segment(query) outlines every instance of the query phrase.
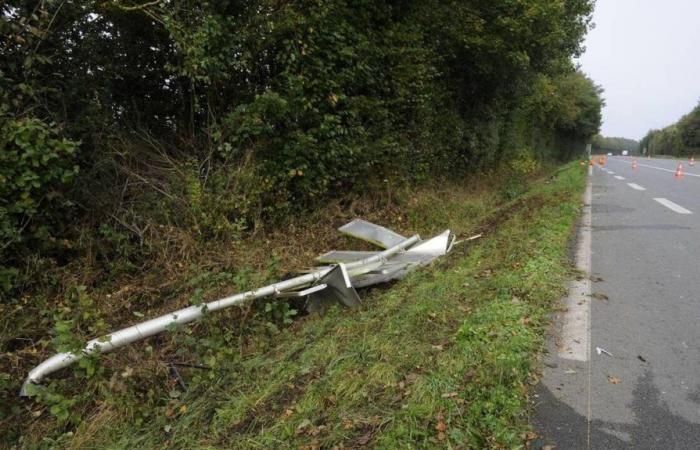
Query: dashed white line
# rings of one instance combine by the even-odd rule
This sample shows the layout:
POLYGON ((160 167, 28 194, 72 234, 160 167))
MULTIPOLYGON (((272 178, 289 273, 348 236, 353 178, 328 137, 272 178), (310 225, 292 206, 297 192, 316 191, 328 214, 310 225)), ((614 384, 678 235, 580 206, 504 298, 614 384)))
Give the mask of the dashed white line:
POLYGON ((654 198, 655 201, 677 213, 682 214, 692 214, 692 212, 673 202, 665 198, 654 198))
POLYGON ((630 188, 640 191, 644 191, 647 190, 643 187, 635 183, 627 183, 630 188))
POLYGON ((610 170, 607 172, 612 175, 613 175, 615 174, 616 173, 610 170))
POLYGON ((625 180, 625 178, 621 176, 617 175, 613 178, 615 178, 619 180, 625 180))

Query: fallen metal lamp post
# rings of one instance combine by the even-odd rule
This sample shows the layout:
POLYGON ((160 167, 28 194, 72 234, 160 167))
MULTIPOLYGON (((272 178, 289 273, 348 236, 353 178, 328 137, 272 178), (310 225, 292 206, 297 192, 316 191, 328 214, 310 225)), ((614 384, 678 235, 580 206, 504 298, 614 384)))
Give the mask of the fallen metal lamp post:
POLYGON ((386 249, 376 252, 330 251, 316 260, 333 265, 321 267, 310 273, 253 290, 227 297, 201 305, 190 306, 89 341, 80 353, 67 352, 54 355, 31 370, 23 384, 19 395, 27 396, 29 384, 37 384, 46 376, 70 365, 86 355, 109 352, 118 348, 160 333, 175 324, 185 324, 198 319, 207 311, 213 312, 249 301, 266 297, 290 298, 308 297, 307 310, 319 311, 323 302, 338 301, 347 307, 358 307, 361 301, 354 287, 363 287, 401 278, 410 271, 450 251, 455 238, 448 230, 429 240, 421 241, 418 235, 406 238, 390 230, 360 219, 356 219, 340 228, 341 232, 373 243, 386 249))

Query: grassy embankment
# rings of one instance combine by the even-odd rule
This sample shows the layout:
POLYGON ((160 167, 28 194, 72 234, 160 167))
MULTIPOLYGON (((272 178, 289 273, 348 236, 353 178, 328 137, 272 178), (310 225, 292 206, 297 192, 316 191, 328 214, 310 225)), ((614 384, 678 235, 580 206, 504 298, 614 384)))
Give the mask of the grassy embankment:
MULTIPOLYGON (((37 406, 22 425, 25 444, 43 443, 76 448, 348 448, 365 446, 380 448, 437 447, 510 448, 522 445, 528 428, 527 393, 537 378, 537 362, 550 312, 562 294, 570 271, 565 250, 578 214, 585 175, 577 163, 531 183, 528 190, 508 202, 496 183, 464 186, 446 186, 418 191, 401 205, 404 214, 370 218, 400 230, 418 232, 425 236, 449 227, 461 237, 483 232, 483 239, 458 245, 449 256, 393 285, 362 292, 364 306, 356 312, 334 307, 326 315, 297 318, 290 326, 275 326, 272 320, 266 331, 246 329, 245 337, 239 325, 240 315, 225 320, 226 331, 203 324, 134 347, 122 355, 105 357, 102 383, 92 390, 98 401, 83 407, 73 425, 61 423, 37 406), (153 366, 143 348, 169 347, 171 359, 205 363, 214 369, 179 368, 188 390, 180 391, 153 366)), ((327 250, 329 242, 348 243, 345 239, 318 237, 306 252, 327 250)), ((197 294, 208 299, 230 285, 225 277, 197 294)), ((297 260, 282 261, 281 266, 304 261, 299 250, 297 260)), ((313 226, 331 226, 321 220, 313 226)))

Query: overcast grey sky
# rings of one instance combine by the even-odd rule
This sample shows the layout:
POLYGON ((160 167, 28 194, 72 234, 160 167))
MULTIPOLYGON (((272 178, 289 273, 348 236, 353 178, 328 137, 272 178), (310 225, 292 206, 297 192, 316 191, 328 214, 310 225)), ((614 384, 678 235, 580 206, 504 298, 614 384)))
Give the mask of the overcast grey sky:
POLYGON ((607 105, 603 112, 602 135, 641 139, 651 128, 661 128, 671 124, 695 107, 700 99, 700 0, 598 0, 594 15, 595 29, 590 31, 585 44, 587 51, 578 61, 586 73, 605 89, 604 95, 607 105))

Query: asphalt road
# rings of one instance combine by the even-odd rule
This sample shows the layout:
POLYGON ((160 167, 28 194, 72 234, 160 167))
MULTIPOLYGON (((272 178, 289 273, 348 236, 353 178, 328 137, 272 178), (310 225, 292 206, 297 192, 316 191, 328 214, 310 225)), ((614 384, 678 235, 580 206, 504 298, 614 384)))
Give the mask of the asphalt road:
POLYGON ((591 196, 579 233, 578 266, 587 276, 573 284, 556 322, 542 380, 535 398, 533 423, 540 438, 533 443, 534 449, 553 444, 558 449, 700 449, 700 164, 690 168, 684 160, 685 176, 680 180, 673 177, 679 161, 656 159, 637 159, 637 170, 632 169, 633 158, 608 157, 605 168, 594 168, 591 178, 591 196))

